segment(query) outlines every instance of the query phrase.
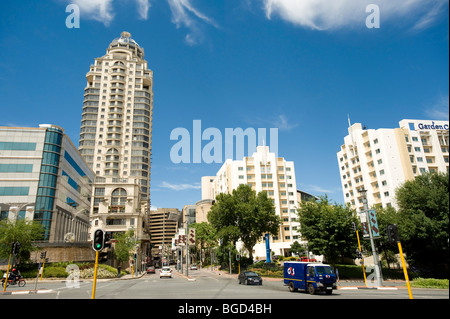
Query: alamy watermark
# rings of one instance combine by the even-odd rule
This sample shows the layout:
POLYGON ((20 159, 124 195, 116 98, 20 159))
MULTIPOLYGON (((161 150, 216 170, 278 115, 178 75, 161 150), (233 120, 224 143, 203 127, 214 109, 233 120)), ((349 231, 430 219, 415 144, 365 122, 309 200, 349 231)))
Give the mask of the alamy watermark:
POLYGON ((80 9, 78 5, 74 4, 68 4, 66 8, 65 13, 70 13, 67 17, 65 21, 66 27, 70 29, 73 28, 80 28, 80 9))
POLYGON ((207 128, 202 132, 201 120, 193 120, 192 135, 187 128, 178 127, 172 130, 170 136, 170 141, 177 141, 172 147, 170 153, 170 158, 172 162, 176 164, 181 163, 223 163, 224 159, 223 154, 225 155, 225 159, 231 159, 242 160, 245 156, 245 144, 247 144, 247 153, 250 157, 256 150, 257 145, 264 145, 268 144, 270 152, 278 156, 278 128, 269 128, 270 137, 267 139, 267 132, 266 128, 247 128, 244 130, 241 128, 225 128, 224 136, 219 129, 212 127, 207 128), (201 142, 210 141, 205 144, 201 142), (233 152, 236 148, 236 153, 233 152))
POLYGON ((66 287, 69 288, 80 288, 80 272, 79 267, 75 264, 69 264, 66 268, 66 272, 69 274, 67 278, 66 279, 66 287))
POLYGON ((366 27, 370 29, 373 28, 380 28, 380 9, 378 5, 374 4, 369 4, 366 8, 366 13, 371 13, 367 16, 366 21, 366 27))
MULTIPOLYGON (((65 21, 66 27, 70 29, 76 28, 80 28, 80 9, 78 5, 74 4, 70 4, 66 6, 65 12, 70 13, 67 17, 65 21)), ((374 28, 380 28, 380 9, 378 5, 374 4, 370 4, 366 6, 366 13, 371 13, 367 17, 365 23, 367 28, 371 29, 374 28)))

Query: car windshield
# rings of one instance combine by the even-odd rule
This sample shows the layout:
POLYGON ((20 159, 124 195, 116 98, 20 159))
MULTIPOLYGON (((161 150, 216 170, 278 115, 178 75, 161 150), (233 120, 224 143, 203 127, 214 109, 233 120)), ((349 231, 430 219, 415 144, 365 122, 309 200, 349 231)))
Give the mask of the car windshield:
POLYGON ((327 266, 316 266, 315 269, 316 267, 317 274, 321 275, 328 274, 333 274, 333 271, 331 267, 327 266))
POLYGON ((162 271, 170 271, 170 268, 168 268, 164 267, 163 269, 162 267, 162 271))
POLYGON ((247 272, 244 274, 248 277, 256 277, 259 275, 257 273, 253 272, 247 272))

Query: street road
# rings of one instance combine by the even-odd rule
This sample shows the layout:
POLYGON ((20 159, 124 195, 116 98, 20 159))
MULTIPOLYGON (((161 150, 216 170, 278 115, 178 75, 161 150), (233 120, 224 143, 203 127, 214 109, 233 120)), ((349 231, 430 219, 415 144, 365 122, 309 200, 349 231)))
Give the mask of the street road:
MULTIPOLYGON (((279 299, 283 300, 294 299, 300 300, 304 299, 313 300, 371 299, 409 299, 408 291, 404 285, 393 289, 358 289, 350 283, 340 283, 339 290, 334 290, 331 296, 323 294, 310 295, 304 292, 291 293, 283 283, 281 279, 263 279, 263 286, 251 286, 239 285, 236 276, 209 270, 191 270, 188 278, 175 271, 172 278, 159 278, 159 274, 148 274, 130 279, 97 280, 95 299, 156 299, 160 300, 173 299, 184 300, 207 299, 236 300, 253 299, 261 302, 279 299)), ((28 282, 26 287, 21 288, 16 286, 8 287, 6 291, 12 294, 0 294, 0 300, 13 299, 90 299, 92 295, 92 280, 80 280, 78 288, 69 288, 64 281, 58 280, 56 281, 44 281, 38 283, 38 293, 29 293, 34 287, 34 282, 28 282)), ((412 288, 413 299, 449 299, 449 291, 442 289, 416 289, 412 288)))

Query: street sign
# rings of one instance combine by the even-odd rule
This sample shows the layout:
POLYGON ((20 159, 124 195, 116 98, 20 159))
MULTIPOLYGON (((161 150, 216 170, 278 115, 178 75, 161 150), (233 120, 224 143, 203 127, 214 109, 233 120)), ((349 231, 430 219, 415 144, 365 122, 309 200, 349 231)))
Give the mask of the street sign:
POLYGON ((369 238, 369 229, 365 213, 363 213, 359 215, 361 223, 362 230, 363 236, 364 239, 369 238))
POLYGON ((189 245, 195 245, 195 230, 194 228, 190 228, 189 231, 189 240, 188 238, 189 245))
POLYGON ((370 227, 372 231, 373 238, 381 236, 380 235, 380 233, 377 221, 375 210, 369 210, 368 213, 369 217, 370 227))
POLYGON ((271 262, 271 257, 270 242, 269 233, 266 233, 265 235, 266 251, 266 262, 269 263, 271 262))

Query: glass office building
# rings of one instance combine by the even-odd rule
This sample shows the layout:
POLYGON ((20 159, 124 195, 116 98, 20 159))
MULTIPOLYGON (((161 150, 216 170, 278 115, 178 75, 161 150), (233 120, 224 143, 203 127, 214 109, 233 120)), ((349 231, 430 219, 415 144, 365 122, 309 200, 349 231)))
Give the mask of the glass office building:
POLYGON ((64 242, 86 242, 89 238, 89 221, 88 217, 94 174, 71 141, 64 133, 63 129, 54 125, 43 124, 36 128, 0 127, 0 198, 1 218, 34 220, 40 222, 45 228, 44 241, 53 243, 64 242))

